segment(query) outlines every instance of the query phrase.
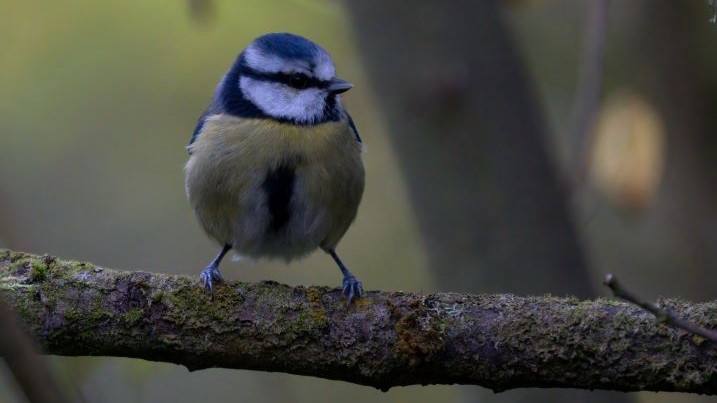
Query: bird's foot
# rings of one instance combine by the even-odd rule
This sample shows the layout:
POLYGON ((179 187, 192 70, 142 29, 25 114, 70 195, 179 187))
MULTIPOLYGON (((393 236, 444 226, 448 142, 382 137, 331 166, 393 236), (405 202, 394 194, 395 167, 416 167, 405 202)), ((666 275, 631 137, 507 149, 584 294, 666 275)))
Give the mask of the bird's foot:
POLYGON ((201 272, 200 276, 200 280, 204 288, 212 294, 212 297, 214 294, 214 283, 220 283, 224 282, 220 272, 216 264, 210 264, 201 272))
POLYGON ((362 297, 363 291, 362 284, 357 278, 352 275, 347 275, 349 276, 345 276, 342 282, 342 295, 346 297, 349 305, 355 297, 358 298, 362 297))

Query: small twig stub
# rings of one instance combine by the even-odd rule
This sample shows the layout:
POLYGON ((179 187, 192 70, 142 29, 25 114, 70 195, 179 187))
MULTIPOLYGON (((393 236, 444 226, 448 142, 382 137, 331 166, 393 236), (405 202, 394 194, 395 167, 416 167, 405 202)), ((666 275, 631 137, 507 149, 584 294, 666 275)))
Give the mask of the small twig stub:
POLYGON ((613 274, 608 272, 603 283, 612 290, 614 296, 639 306, 654 315, 658 321, 700 336, 713 342, 717 342, 717 332, 704 328, 693 323, 678 317, 668 310, 661 308, 655 304, 644 300, 639 297, 631 291, 625 288, 621 285, 613 274))

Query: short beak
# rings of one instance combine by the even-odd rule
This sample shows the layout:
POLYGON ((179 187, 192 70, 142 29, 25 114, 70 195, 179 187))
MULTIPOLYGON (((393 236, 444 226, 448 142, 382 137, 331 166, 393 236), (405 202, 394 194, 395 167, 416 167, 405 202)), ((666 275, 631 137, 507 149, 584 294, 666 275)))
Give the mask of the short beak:
POLYGON ((329 82, 329 86, 326 88, 333 94, 340 94, 347 91, 353 87, 352 84, 344 80, 338 78, 334 78, 329 82))

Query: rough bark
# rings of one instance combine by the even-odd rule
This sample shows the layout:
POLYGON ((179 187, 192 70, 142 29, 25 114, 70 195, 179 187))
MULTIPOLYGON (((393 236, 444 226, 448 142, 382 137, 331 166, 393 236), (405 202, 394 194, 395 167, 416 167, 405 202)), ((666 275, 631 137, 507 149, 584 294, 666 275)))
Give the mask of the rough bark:
MULTIPOLYGON (((323 287, 291 287, 273 282, 227 284, 220 287, 213 300, 202 290, 196 278, 140 272, 116 271, 91 264, 0 250, 0 295, 18 312, 28 332, 34 336, 47 354, 132 357, 181 364, 192 370, 214 367, 277 371, 346 381, 387 390, 394 386, 418 384, 476 384, 498 391, 522 387, 563 387, 592 389, 674 391, 717 394, 717 348, 696 336, 687 336, 656 322, 650 314, 628 304, 601 299, 584 301, 570 298, 445 293, 429 294, 371 291, 347 309, 338 289, 323 287)), ((662 305, 709 329, 717 326, 717 302, 694 304, 678 300, 663 300, 662 305)))

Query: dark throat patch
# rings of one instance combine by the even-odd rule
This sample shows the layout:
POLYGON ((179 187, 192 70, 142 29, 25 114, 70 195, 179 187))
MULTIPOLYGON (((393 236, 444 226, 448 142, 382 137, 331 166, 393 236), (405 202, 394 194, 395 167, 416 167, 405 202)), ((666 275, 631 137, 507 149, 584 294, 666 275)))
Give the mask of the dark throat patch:
POLYGON ((262 188, 266 195, 267 204, 271 218, 268 228, 270 232, 276 233, 283 229, 287 224, 291 217, 290 205, 295 181, 295 170, 292 166, 284 165, 278 167, 268 172, 263 184, 262 188))

